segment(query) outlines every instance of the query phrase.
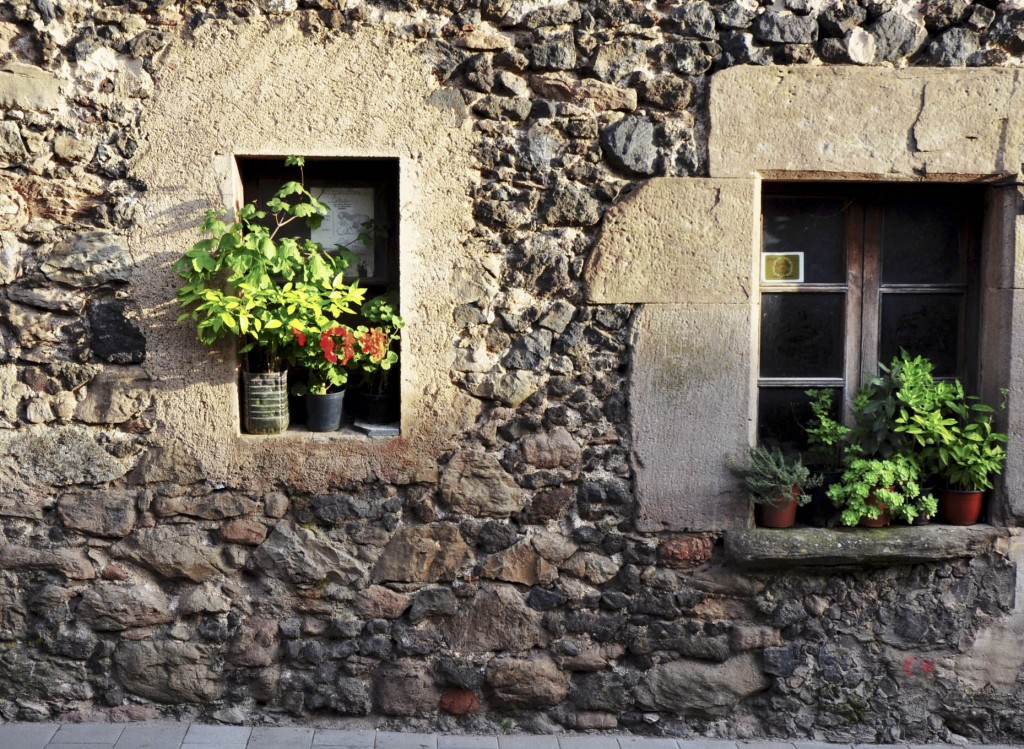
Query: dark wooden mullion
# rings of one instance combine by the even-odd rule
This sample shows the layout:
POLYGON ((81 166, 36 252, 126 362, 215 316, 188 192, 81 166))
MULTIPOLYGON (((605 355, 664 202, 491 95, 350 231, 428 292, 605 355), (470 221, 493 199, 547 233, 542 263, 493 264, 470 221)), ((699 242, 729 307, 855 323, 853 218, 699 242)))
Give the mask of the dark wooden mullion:
POLYGON ((852 407, 849 395, 857 390, 863 365, 860 345, 862 333, 863 300, 864 254, 863 250, 865 227, 865 215, 863 203, 851 201, 848 205, 845 248, 846 252, 847 282, 845 346, 845 376, 844 395, 841 414, 844 421, 848 424, 853 424, 852 407))
MULTIPOLYGON (((860 347, 862 357, 861 372, 877 373, 879 350, 879 342, 881 274, 881 251, 883 223, 883 208, 879 205, 868 204, 864 210, 863 257, 863 275, 862 286, 860 347)), ((859 384, 860 371, 853 381, 859 384)))

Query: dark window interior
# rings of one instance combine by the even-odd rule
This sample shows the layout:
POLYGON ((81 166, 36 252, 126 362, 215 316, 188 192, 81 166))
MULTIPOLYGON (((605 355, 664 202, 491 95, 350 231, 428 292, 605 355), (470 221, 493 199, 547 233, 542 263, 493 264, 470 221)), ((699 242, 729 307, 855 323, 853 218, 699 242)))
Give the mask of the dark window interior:
MULTIPOLYGON (((332 205, 335 212, 344 213, 341 201, 353 195, 358 199, 351 212, 361 217, 368 215, 368 204, 373 208, 372 247, 353 239, 352 232, 345 233, 348 248, 368 258, 366 263, 354 263, 345 273, 349 282, 358 278, 362 286, 368 289, 367 299, 386 292, 397 293, 399 286, 398 238, 399 226, 398 198, 399 170, 398 159, 329 158, 307 158, 304 170, 306 186, 314 196, 332 205), (331 195, 340 198, 331 201, 331 195)), ((283 183, 299 179, 299 168, 284 167, 284 157, 249 157, 237 159, 246 203, 256 200, 260 205, 270 198, 283 183)), ((303 222, 297 221, 288 226, 291 236, 309 238, 310 232, 303 222)), ((322 235, 312 237, 322 242, 326 251, 332 251, 325 222, 322 235)))
POLYGON ((762 253, 802 253, 803 280, 761 283, 758 433, 760 442, 801 450, 807 441, 801 425, 810 416, 805 389, 831 387, 844 416, 864 372, 875 372, 879 362, 887 363, 902 350, 931 358, 937 377, 960 378, 970 391, 976 387, 978 366, 979 252, 983 203, 983 188, 971 185, 940 185, 833 183, 818 185, 776 183, 764 185, 762 207, 762 253))

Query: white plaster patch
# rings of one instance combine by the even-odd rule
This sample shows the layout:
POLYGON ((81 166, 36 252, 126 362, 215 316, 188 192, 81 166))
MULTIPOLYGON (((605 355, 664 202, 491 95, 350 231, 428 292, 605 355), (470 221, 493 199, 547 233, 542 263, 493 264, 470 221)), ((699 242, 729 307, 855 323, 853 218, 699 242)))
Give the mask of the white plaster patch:
POLYGON ((1009 616, 997 622, 991 627, 979 632, 970 651, 958 657, 956 661, 956 673, 969 686, 978 690, 991 686, 998 690, 1012 690, 1024 671, 1024 536, 1010 537, 1008 545, 1008 556, 1015 565, 1017 574, 1014 607, 1009 616))

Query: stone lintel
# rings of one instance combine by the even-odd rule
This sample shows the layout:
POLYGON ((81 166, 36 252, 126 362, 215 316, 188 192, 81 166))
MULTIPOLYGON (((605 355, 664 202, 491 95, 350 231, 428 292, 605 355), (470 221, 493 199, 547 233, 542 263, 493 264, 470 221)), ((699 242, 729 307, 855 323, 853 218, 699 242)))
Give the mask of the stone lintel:
POLYGON ((712 125, 709 141, 710 174, 714 177, 745 177, 753 172, 780 174, 803 173, 831 174, 833 179, 856 175, 891 180, 948 178, 952 175, 1015 175, 1021 170, 1020 152, 1024 139, 1024 95, 1019 84, 1024 73, 1013 69, 971 70, 914 68, 899 70, 837 66, 812 68, 739 66, 714 74, 711 86, 710 108, 712 125))
POLYGON ((934 562, 981 555, 996 550, 1000 540, 1010 536, 1010 530, 984 525, 962 527, 935 524, 926 526, 895 526, 879 529, 847 528, 836 529, 802 528, 780 530, 754 529, 726 532, 725 549, 728 556, 737 566, 745 568, 767 568, 821 566, 877 566, 934 562))
POLYGON ((659 178, 648 181, 607 212, 601 234, 589 258, 584 275, 588 300, 597 303, 687 303, 746 302, 751 294, 752 261, 759 209, 758 182, 754 179, 659 178))

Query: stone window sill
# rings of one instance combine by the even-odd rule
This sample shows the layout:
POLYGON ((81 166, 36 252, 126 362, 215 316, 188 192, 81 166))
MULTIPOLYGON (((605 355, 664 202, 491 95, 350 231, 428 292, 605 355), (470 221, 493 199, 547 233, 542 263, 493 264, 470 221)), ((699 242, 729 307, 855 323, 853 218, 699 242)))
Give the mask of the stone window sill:
POLYGON ((879 529, 849 528, 830 529, 818 528, 800 528, 777 530, 761 528, 727 532, 724 539, 726 554, 733 563, 742 568, 822 567, 837 566, 879 566, 924 563, 979 556, 995 550, 1000 541, 1010 535, 1007 529, 987 525, 955 526, 934 524, 925 526, 895 526, 879 529))

